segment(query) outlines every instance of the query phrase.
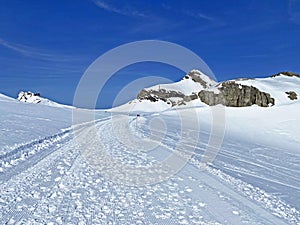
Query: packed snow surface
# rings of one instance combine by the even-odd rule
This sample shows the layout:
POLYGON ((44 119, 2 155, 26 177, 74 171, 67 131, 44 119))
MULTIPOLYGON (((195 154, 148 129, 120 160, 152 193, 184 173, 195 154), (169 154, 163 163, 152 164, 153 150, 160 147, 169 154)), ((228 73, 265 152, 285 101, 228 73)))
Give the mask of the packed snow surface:
MULTIPOLYGON (((268 108, 255 107, 233 108, 225 108, 225 130, 223 143, 216 159, 203 171, 201 162, 203 154, 208 144, 213 123, 214 107, 205 107, 202 103, 174 108, 166 108, 162 105, 151 103, 157 112, 147 110, 152 105, 140 105, 137 111, 142 112, 139 117, 135 114, 126 115, 126 124, 122 126, 111 126, 125 113, 99 111, 95 111, 96 123, 85 123, 81 125, 71 125, 72 109, 35 104, 26 104, 0 95, 0 210, 0 224, 300 224, 300 178, 300 135, 299 131, 300 123, 299 113, 300 105, 298 101, 268 108), (190 148, 193 141, 191 137, 196 133, 199 137, 193 156, 183 169, 160 183, 144 186, 128 186, 117 183, 106 177, 104 173, 95 169, 83 155, 84 149, 92 147, 97 150, 93 137, 89 135, 92 128, 96 128, 101 145, 99 152, 104 151, 122 165, 130 165, 139 168, 159 162, 174 151, 178 142, 182 143, 176 151, 183 152, 190 148), (140 139, 149 138, 157 141, 157 147, 150 152, 134 151, 130 148, 136 145, 121 140, 129 134, 140 139), (74 135, 87 141, 80 143, 73 139, 74 135), (161 140, 156 138, 163 130, 165 134, 161 140), (199 125, 200 129, 195 129, 195 124, 199 125)), ((93 159, 99 159, 102 155, 93 155, 93 159)))

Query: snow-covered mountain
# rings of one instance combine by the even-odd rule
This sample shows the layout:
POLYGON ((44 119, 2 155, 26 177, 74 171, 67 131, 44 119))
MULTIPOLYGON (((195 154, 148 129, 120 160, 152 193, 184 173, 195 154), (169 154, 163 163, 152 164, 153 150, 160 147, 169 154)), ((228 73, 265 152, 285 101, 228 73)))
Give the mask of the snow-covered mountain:
POLYGON ((40 93, 35 93, 28 91, 20 91, 17 98, 18 101, 28 103, 40 104, 49 106, 58 107, 62 107, 69 108, 73 106, 70 106, 57 103, 46 98, 41 97, 40 93))
POLYGON ((124 105, 114 108, 113 111, 128 111, 135 112, 142 111, 146 112, 163 111, 173 107, 188 106, 201 106, 222 104, 222 105, 234 107, 241 107, 255 105, 266 107, 295 103, 299 100, 297 96, 300 94, 300 76, 291 72, 282 72, 267 78, 257 78, 251 79, 245 78, 241 78, 217 83, 201 72, 197 70, 192 70, 180 81, 175 83, 158 85, 151 87, 142 89, 136 99, 124 105))

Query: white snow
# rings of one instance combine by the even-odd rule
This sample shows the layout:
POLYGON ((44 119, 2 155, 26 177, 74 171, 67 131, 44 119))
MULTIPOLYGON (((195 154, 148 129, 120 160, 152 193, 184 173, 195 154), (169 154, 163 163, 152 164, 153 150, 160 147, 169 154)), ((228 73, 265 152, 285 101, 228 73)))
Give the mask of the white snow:
POLYGON ((120 106, 113 108, 110 110, 107 111, 118 113, 119 112, 134 114, 141 113, 145 113, 160 112, 168 109, 172 106, 170 105, 169 105, 165 102, 160 100, 154 103, 149 100, 141 100, 135 99, 130 102, 120 106))
POLYGON ((54 107, 38 104, 24 104, 0 94, 0 224, 24 224, 184 224, 300 224, 300 204, 298 200, 300 181, 300 149, 299 116, 300 102, 288 99, 284 91, 294 91, 300 93, 298 79, 285 77, 275 77, 262 79, 239 81, 243 84, 250 84, 259 88, 275 97, 278 104, 272 107, 264 108, 256 106, 241 108, 225 107, 225 137, 221 148, 215 160, 203 171, 201 161, 203 153, 209 141, 213 118, 213 107, 208 107, 199 101, 193 101, 184 106, 172 108, 163 101, 154 102, 133 100, 133 102, 113 109, 111 114, 97 110, 95 126, 102 144, 97 147, 95 137, 89 133, 94 126, 87 123, 73 129, 71 120, 72 112, 70 108, 54 107), (102 158, 95 153, 107 152, 121 165, 130 165, 139 168, 156 164, 175 150, 176 144, 181 143, 179 150, 183 152, 190 148, 195 132, 199 137, 194 154, 190 161, 179 172, 163 182, 143 187, 132 187, 112 182, 105 174, 114 169, 108 161, 96 166, 103 166, 104 174, 94 168, 92 162, 102 158), (154 141, 156 148, 151 151, 132 151, 135 143, 122 140, 130 135, 147 144, 154 141), (127 124, 114 127, 124 129, 114 130, 112 124, 127 112, 127 124), (89 159, 84 157, 84 150, 91 148, 95 150, 89 159), (80 144, 72 138, 75 133, 85 141, 80 144), (195 131, 195 124, 199 124, 200 129, 195 131), (165 131, 165 135, 159 140, 160 134, 165 131), (141 114, 137 121, 136 112, 141 114))
POLYGON ((4 151, 22 146, 25 143, 29 143, 35 140, 38 140, 42 138, 47 137, 60 132, 62 128, 67 128, 71 126, 72 112, 71 108, 59 107, 51 107, 46 105, 40 104, 29 104, 21 102, 11 98, 0 95, 0 142, 0 149, 4 151))

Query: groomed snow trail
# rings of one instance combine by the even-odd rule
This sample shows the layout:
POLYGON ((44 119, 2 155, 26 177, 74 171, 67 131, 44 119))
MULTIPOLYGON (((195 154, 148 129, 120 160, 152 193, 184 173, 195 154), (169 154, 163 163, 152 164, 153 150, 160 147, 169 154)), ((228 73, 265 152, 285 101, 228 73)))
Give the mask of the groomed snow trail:
MULTIPOLYGON (((201 148, 193 158, 181 171, 164 182, 144 187, 132 187, 112 182, 87 163, 86 158, 82 156, 83 146, 81 142, 80 146, 73 138, 73 134, 86 140, 87 147, 94 144, 93 140, 86 139, 91 131, 93 124, 87 124, 74 128, 67 129, 55 135, 21 146, 10 152, 0 156, 1 165, 5 165, 0 172, 0 224, 7 224, 300 224, 299 211, 259 188, 226 174, 220 166, 216 168, 212 166, 202 172, 198 167, 200 159, 201 148)), ((168 132, 165 140, 159 144, 156 151, 149 154, 142 152, 134 153, 123 143, 119 142, 112 127, 112 120, 105 118, 95 123, 102 145, 101 151, 105 151, 121 163, 139 166, 155 164, 161 160, 161 155, 167 155, 174 150, 174 143, 176 139, 176 132, 168 132)), ((129 118, 128 130, 139 136, 147 135, 149 123, 147 119, 141 127, 136 127, 134 118, 129 118)), ((225 161, 227 170, 231 162, 225 161)), ((229 156, 229 153, 224 152, 225 156, 229 156)), ((94 157, 101 157, 101 155, 94 155, 94 157)), ((123 130, 117 134, 122 135, 123 130)), ((98 146, 93 146, 96 150, 98 146)))

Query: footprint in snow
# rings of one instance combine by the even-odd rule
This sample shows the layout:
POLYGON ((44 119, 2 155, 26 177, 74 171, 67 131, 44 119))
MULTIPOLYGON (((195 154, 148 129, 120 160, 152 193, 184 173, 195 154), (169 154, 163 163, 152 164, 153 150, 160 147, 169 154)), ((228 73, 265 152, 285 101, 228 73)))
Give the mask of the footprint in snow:
POLYGON ((200 202, 198 203, 199 207, 201 207, 202 208, 206 206, 206 203, 200 202))
POLYGON ((57 179, 56 177, 54 181, 57 182, 61 180, 61 177, 57 177, 57 179))
POLYGON ((239 212, 234 210, 231 212, 235 215, 239 215, 239 212))
POLYGON ((191 187, 186 186, 185 189, 186 192, 190 193, 194 190, 190 188, 191 187))

